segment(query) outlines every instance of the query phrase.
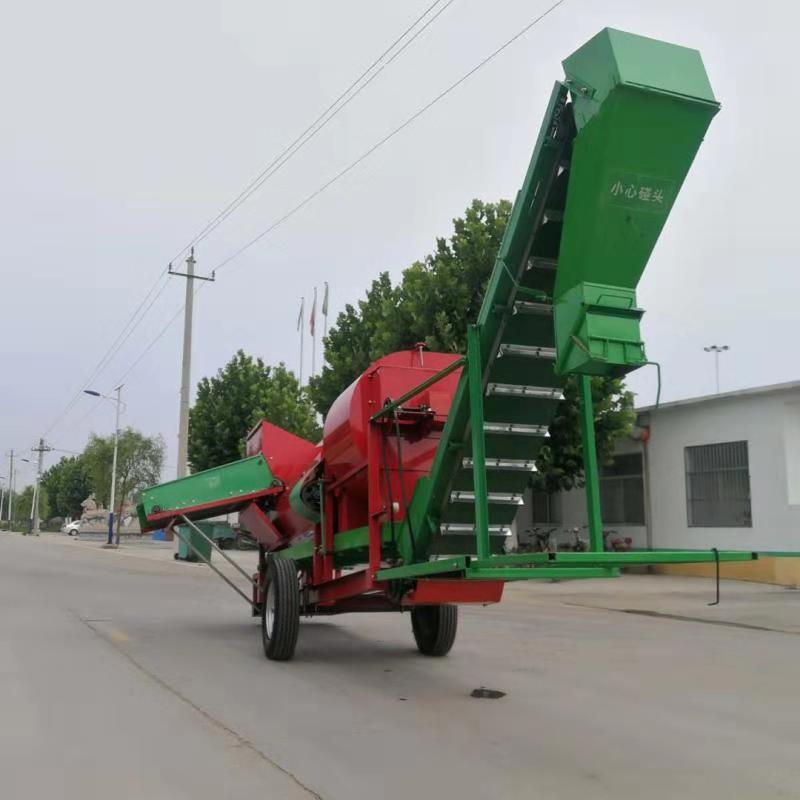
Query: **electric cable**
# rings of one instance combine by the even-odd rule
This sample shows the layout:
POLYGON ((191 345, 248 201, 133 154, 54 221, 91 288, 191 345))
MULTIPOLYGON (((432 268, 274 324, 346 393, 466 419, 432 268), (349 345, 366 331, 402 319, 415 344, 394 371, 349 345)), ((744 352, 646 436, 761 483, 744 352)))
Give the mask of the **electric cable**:
MULTIPOLYGON (((194 245, 205 238, 237 209, 357 96, 455 1, 449 0, 414 33, 385 63, 381 63, 443 0, 434 0, 353 82, 297 137, 286 147, 213 219, 180 251, 173 258, 170 263, 176 261, 194 245), (365 82, 361 83, 367 75, 371 75, 365 82)), ((146 316, 149 311, 168 285, 168 275, 161 273, 131 315, 116 338, 111 344, 91 373, 71 398, 64 410, 59 414, 47 429, 45 435, 49 434, 72 410, 86 387, 102 373, 146 316), (143 311, 141 311, 155 290, 155 295, 143 311), (162 279, 164 284, 157 288, 162 279)))
MULTIPOLYGON (((431 108, 446 97, 528 32, 567 0, 557 0, 510 38, 481 60, 474 66, 415 112, 402 123, 373 145, 360 156, 336 174, 289 211, 214 267, 214 271, 221 269, 258 242, 297 213, 306 205, 329 188, 389 141, 412 124, 431 108)), ((147 347, 126 371, 120 380, 127 376, 139 364, 182 313, 183 304, 147 347)), ((202 283, 196 292, 206 284, 202 283)))
POLYGON ((389 141, 412 124, 431 108, 446 97, 515 42, 567 0, 558 0, 499 47, 479 62, 467 72, 428 102, 348 165, 341 170, 281 217, 276 220, 254 237, 216 265, 214 271, 218 271, 256 244, 360 164, 389 141))
POLYGON ((455 1, 449 0, 384 63, 380 64, 397 46, 442 0, 436 0, 407 28, 300 134, 264 167, 245 187, 239 194, 199 231, 187 245, 174 256, 172 260, 176 261, 192 247, 204 239, 242 205, 269 179, 354 99, 455 1), (377 66, 378 68, 363 84, 359 85, 377 66))

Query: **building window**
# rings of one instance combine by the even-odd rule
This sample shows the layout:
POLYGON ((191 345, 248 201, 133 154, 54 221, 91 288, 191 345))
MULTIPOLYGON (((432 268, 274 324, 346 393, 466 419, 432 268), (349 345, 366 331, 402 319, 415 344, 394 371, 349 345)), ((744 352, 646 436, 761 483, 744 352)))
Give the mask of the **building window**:
POLYGON ((747 441, 737 441, 685 448, 685 464, 688 526, 693 527, 752 527, 748 449, 747 441))
POLYGON ((542 491, 531 491, 531 516, 533 524, 551 524, 558 523, 560 515, 558 504, 559 496, 542 491))
POLYGON ((641 453, 616 455, 612 465, 602 467, 600 471, 600 487, 602 518, 605 524, 624 524, 645 525, 644 490, 642 459, 641 453))

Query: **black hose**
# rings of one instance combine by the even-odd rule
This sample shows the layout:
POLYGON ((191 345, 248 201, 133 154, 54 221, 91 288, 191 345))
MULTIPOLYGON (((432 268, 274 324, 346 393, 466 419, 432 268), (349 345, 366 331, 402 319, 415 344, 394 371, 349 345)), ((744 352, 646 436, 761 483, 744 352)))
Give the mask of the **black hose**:
POLYGON ((716 597, 714 602, 706 604, 709 606, 714 606, 720 604, 720 567, 719 552, 717 548, 713 547, 711 549, 715 556, 716 576, 716 597))

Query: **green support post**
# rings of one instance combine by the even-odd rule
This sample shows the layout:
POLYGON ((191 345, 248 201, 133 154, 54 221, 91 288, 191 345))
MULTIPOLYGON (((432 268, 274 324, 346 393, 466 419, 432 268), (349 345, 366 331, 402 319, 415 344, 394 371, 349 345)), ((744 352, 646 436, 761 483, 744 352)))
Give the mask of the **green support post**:
POLYGON ((485 462, 485 447, 483 405, 483 388, 479 333, 477 326, 471 325, 467 333, 467 362, 469 389, 474 491, 476 550, 478 558, 487 558, 490 554, 487 485, 485 462))
POLYGON ((600 500, 599 481, 591 388, 591 377, 587 375, 579 375, 580 412, 583 450, 585 485, 589 528, 590 550, 594 552, 602 552, 604 548, 602 517, 600 500))

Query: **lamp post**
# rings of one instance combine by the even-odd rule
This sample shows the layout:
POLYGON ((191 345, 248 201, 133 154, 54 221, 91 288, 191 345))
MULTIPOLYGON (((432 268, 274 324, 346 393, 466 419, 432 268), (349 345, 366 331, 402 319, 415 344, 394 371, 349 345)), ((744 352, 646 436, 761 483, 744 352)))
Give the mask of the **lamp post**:
POLYGON ((713 352, 715 357, 716 394, 720 394, 719 367, 719 357, 720 353, 727 351, 730 349, 728 345, 724 345, 720 346, 715 344, 713 345, 704 347, 704 352, 713 352))
MULTIPOLYGON (((113 454, 112 463, 112 475, 110 493, 110 503, 108 527, 108 537, 106 546, 113 546, 114 542, 113 530, 114 522, 114 513, 116 482, 116 475, 118 452, 120 407, 125 404, 121 401, 121 390, 123 386, 122 384, 115 389, 116 397, 109 396, 93 390, 85 389, 83 392, 89 395, 113 401, 116 405, 116 411, 113 454)), ((119 537, 117 537, 117 547, 119 544, 119 537)))

